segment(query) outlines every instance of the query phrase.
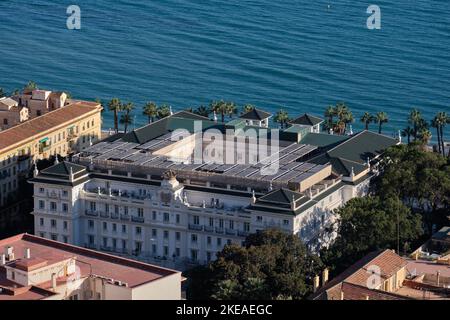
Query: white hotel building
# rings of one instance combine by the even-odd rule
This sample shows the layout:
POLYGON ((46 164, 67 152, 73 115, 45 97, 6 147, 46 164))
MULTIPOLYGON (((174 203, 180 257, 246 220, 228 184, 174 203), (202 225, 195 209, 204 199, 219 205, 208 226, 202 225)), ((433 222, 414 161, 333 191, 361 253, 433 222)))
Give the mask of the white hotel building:
MULTIPOLYGON (((212 128, 219 130, 224 136, 231 134, 225 129, 234 129, 235 136, 250 129, 262 135, 266 127, 249 125, 247 116, 224 124, 186 112, 180 112, 126 134, 113 136, 89 148, 72 158, 72 162, 59 163, 33 175, 35 231, 37 236, 181 269, 189 263, 203 263, 215 258, 216 253, 229 243, 241 243, 247 235, 268 228, 275 227, 297 235, 314 250, 330 241, 324 237, 324 228, 333 221, 332 210, 354 197, 363 195, 367 191, 368 183, 376 172, 377 159, 386 148, 399 143, 398 140, 367 131, 348 136, 338 136, 316 133, 321 119, 305 115, 293 121, 289 128, 279 131, 279 152, 268 161, 259 155, 255 163, 237 164, 192 163, 194 150, 201 143, 205 151, 211 143, 194 130, 194 121, 200 122, 204 130, 212 128), (261 169, 275 159, 279 162, 279 171, 270 175, 263 175, 261 169), (181 127, 190 134, 174 138, 172 133, 181 127)), ((244 151, 239 148, 234 149, 236 159, 249 158, 252 139, 246 139, 244 151)), ((267 123, 267 119, 256 119, 258 123, 267 123)))

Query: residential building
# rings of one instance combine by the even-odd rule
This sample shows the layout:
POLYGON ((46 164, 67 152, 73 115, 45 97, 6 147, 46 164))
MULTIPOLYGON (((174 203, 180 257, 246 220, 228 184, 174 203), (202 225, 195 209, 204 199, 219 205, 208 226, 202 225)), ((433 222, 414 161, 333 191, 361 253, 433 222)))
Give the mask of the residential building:
POLYGON ((6 130, 0 131, 0 207, 15 198, 20 178, 28 175, 33 162, 40 159, 46 159, 57 154, 63 156, 83 150, 99 139, 101 135, 101 105, 92 102, 74 101, 68 105, 49 112, 41 116, 19 124, 6 130))
POLYGON ((262 110, 256 109, 258 108, 253 108, 253 109, 242 115, 238 118, 245 120, 246 125, 250 126, 254 126, 263 127, 267 128, 269 124, 269 120, 271 116, 271 114, 262 110))
POLYGON ((181 286, 182 278, 180 272, 114 256, 99 252, 41 238, 26 233, 0 240, 0 247, 5 250, 0 255, 0 300, 166 300, 181 300, 181 286))
POLYGON ((29 118, 29 112, 28 108, 19 106, 18 102, 13 99, 6 97, 2 97, 4 98, 0 98, 0 131, 4 130, 28 120, 29 118))
POLYGON ((321 131, 321 126, 324 121, 320 118, 306 113, 305 114, 299 117, 298 117, 290 122, 292 125, 302 127, 308 128, 311 133, 320 133, 321 131))
POLYGON ((408 300, 412 299, 425 300, 450 300, 450 265, 444 265, 422 260, 414 260, 401 257, 392 250, 381 250, 369 254, 330 281, 328 281, 328 270, 324 270, 321 279, 317 275, 314 280, 314 286, 315 292, 310 298, 314 300, 408 300))
POLYGON ((298 236, 314 251, 330 242, 334 236, 327 237, 326 229, 334 220, 333 210, 355 197, 364 195, 373 176, 377 174, 377 163, 383 150, 399 142, 394 139, 367 131, 350 136, 329 138, 328 134, 310 133, 300 138, 291 134, 270 143, 270 155, 252 154, 251 150, 256 147, 251 132, 261 135, 268 130, 274 138, 279 130, 243 126, 235 121, 223 124, 183 111, 123 135, 109 138, 84 150, 72 158, 72 162, 63 162, 33 175, 35 234, 43 237, 170 266, 174 263, 181 270, 184 263, 202 263, 215 259, 217 253, 228 243, 240 244, 248 234, 269 228, 278 228, 298 236), (222 144, 211 149, 211 138, 206 136, 209 129, 216 133, 216 143, 221 137, 225 141, 243 140, 243 144, 224 150, 222 144), (214 153, 233 157, 237 163, 218 163, 206 158, 214 153), (195 158, 199 146, 203 148, 199 163, 195 158), (311 135, 308 144, 296 141, 306 139, 311 135), (242 131, 252 136, 242 139, 242 131), (201 132, 195 132, 196 125, 203 128, 201 132))
POLYGON ((42 90, 36 89, 34 90, 24 90, 22 94, 14 97, 14 99, 18 101, 20 107, 26 107, 29 111, 30 118, 38 117, 47 113, 55 110, 61 108, 70 103, 68 100, 67 94, 63 92, 54 92, 47 90, 42 90))

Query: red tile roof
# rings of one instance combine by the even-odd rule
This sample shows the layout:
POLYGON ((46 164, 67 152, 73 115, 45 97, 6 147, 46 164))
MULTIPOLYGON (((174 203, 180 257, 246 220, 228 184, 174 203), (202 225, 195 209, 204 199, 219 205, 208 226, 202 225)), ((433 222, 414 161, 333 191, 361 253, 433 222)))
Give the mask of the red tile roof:
POLYGON ((69 122, 74 119, 100 109, 100 105, 96 103, 90 102, 78 101, 71 104, 28 121, 8 129, 0 132, 0 151, 6 149, 22 142, 32 137, 41 133, 45 135, 47 131, 69 122))
MULTIPOLYGON (((7 265, 24 268, 36 266, 35 263, 45 261, 49 265, 68 259, 74 258, 83 276, 94 275, 127 283, 129 288, 135 287, 161 278, 179 273, 179 271, 173 270, 107 254, 92 250, 50 240, 27 234, 22 234, 0 241, 0 248, 12 246, 16 257, 22 257, 26 249, 29 248, 31 253, 31 260, 20 259, 7 265)), ((20 286, 6 279, 6 271, 4 267, 0 267, 0 287, 11 290, 20 288, 20 286)), ((47 289, 52 286, 48 283, 39 284, 40 289, 47 289)), ((0 294, 0 301, 5 297, 0 294)))

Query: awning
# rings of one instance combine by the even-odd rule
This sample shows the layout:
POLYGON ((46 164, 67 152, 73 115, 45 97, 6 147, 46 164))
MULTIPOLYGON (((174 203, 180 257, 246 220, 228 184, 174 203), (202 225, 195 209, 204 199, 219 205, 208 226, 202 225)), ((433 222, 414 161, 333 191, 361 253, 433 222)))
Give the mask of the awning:
POLYGON ((43 143, 48 141, 50 139, 47 137, 38 141, 40 142, 38 143, 43 143))

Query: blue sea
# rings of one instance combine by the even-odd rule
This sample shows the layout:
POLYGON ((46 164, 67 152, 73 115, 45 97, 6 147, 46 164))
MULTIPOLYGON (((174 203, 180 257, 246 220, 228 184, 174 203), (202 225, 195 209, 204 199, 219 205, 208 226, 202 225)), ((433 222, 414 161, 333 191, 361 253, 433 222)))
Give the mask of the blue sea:
MULTIPOLYGON (((388 135, 406 126, 407 115, 412 107, 418 107, 429 121, 438 111, 450 111, 450 0, 374 0, 369 2, 350 0, 285 0, 281 1, 255 0, 68 0, 0 0, 0 86, 9 92, 22 87, 31 79, 43 88, 69 91, 75 98, 107 100, 116 97, 136 104, 136 127, 147 122, 140 110, 146 101, 171 104, 175 110, 207 104, 214 99, 230 100, 240 104, 250 103, 273 112, 283 107, 293 116, 306 112, 322 115, 328 105, 343 101, 351 108, 356 119, 355 128, 363 127, 358 120, 364 112, 387 111, 390 120, 385 131, 388 135), (73 3, 81 8, 81 30, 68 30, 66 26, 66 8, 73 3), (381 30, 369 30, 366 25, 367 7, 376 3, 381 9, 381 30)), ((112 127, 112 114, 105 112, 104 128, 112 127)))

